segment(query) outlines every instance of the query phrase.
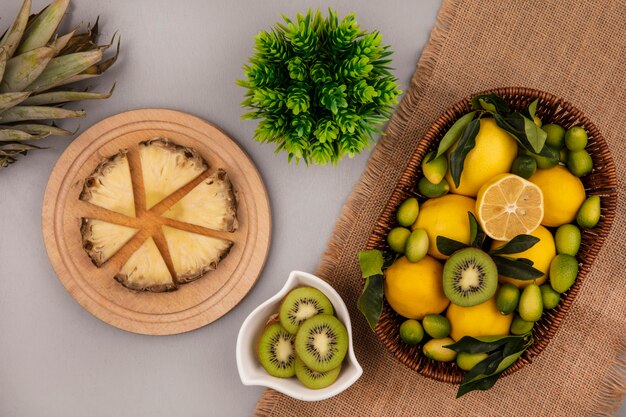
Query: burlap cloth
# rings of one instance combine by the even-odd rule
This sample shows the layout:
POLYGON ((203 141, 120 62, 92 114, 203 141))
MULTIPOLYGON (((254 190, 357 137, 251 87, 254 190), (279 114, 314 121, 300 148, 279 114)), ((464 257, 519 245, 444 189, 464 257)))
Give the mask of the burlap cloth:
POLYGON ((374 150, 366 170, 345 206, 317 272, 339 291, 349 308, 353 323, 356 354, 365 371, 361 379, 345 392, 331 399, 314 403, 300 402, 271 390, 265 392, 255 411, 255 416, 339 417, 384 416, 568 416, 613 415, 626 388, 625 352, 626 238, 624 187, 626 156, 625 128, 626 76, 626 3, 622 0, 587 1, 545 0, 517 1, 445 0, 439 12, 437 23, 423 52, 409 88, 387 130, 387 135, 374 150), (540 89, 564 98, 582 110, 598 127, 608 142, 617 168, 619 191, 616 221, 583 287, 556 336, 532 364, 501 380, 489 391, 472 393, 460 399, 454 399, 457 387, 425 378, 400 363, 385 350, 355 307, 362 286, 357 258, 414 148, 429 125, 450 105, 471 93, 502 86, 522 86, 540 89))

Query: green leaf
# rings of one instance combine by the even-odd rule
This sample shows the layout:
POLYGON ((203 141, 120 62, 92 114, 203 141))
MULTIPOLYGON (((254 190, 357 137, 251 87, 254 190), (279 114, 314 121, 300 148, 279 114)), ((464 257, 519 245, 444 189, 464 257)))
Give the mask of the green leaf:
POLYGON ((487 390, 494 386, 501 374, 495 374, 487 377, 463 383, 460 385, 456 395, 457 399, 468 393, 472 391, 482 391, 487 390))
POLYGON ((516 112, 505 118, 504 118, 497 114, 494 114, 494 118, 499 127, 505 130, 509 133, 528 151, 545 156, 551 156, 543 151, 544 146, 547 135, 545 131, 537 127, 533 121, 518 112, 516 112))
POLYGON ((525 340, 526 335, 520 335, 516 336, 506 336, 493 340, 488 341, 469 336, 465 336, 453 344, 444 346, 456 352, 477 353, 486 353, 491 352, 508 343, 517 343, 516 340, 525 340))
POLYGON ((490 251, 489 254, 491 255, 504 254, 513 254, 523 252, 529 249, 535 245, 540 239, 531 235, 521 234, 516 236, 504 245, 490 251))
POLYGON ((466 336, 453 345, 448 345, 447 347, 458 352, 468 352, 472 353, 485 352, 489 353, 488 357, 474 366, 471 370, 466 373, 457 393, 457 399, 469 392, 476 390, 485 390, 491 388, 496 382, 502 373, 518 360, 518 359, 527 348, 532 345, 533 341, 532 335, 526 333, 525 335, 504 337, 492 342, 484 342, 477 339, 466 336))
POLYGON ((520 260, 498 255, 494 255, 492 258, 497 266, 498 274, 512 278, 522 280, 533 280, 543 276, 545 274, 525 262, 520 260))
POLYGON ((468 211, 468 214, 470 226, 470 246, 476 248, 481 248, 486 236, 480 225, 475 217, 472 213, 468 211))
POLYGON ((437 249, 443 254, 447 256, 451 255, 458 250, 469 247, 467 245, 461 242, 442 236, 437 236, 436 241, 437 249))
POLYGON ((465 157, 475 147, 475 139, 479 131, 480 125, 479 119, 475 119, 470 121, 463 133, 456 148, 450 155, 450 172, 453 180, 456 187, 459 187, 460 183, 460 178, 463 170, 465 157))
POLYGON ((371 329, 374 330, 380 318, 382 312, 384 295, 383 284, 383 279, 382 275, 367 276, 364 289, 358 300, 358 309, 365 317, 371 329))
POLYGON ((495 94, 484 94, 472 97, 471 104, 472 109, 477 110, 483 109, 488 111, 502 115, 507 115, 510 110, 508 103, 500 97, 495 94))
POLYGON ((458 139, 460 135, 464 132, 470 122, 474 117, 477 113, 477 111, 473 111, 466 114, 457 120, 450 128, 443 137, 439 144, 439 146, 436 155, 433 154, 431 159, 435 159, 446 152, 458 139))
POLYGON ((529 105, 528 110, 529 114, 532 119, 535 116, 536 110, 537 105, 539 101, 539 99, 536 99, 529 105))
POLYGON ((383 253, 379 250, 367 250, 359 252, 358 257, 360 266, 362 273, 362 277, 365 278, 375 275, 381 275, 383 274, 382 270, 384 262, 383 253))

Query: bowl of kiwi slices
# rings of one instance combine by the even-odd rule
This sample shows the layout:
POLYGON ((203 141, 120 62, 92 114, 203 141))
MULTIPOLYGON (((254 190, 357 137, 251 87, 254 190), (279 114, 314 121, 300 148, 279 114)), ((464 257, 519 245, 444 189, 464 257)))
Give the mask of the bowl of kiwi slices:
POLYGON ((329 398, 342 392, 358 380, 363 371, 354 354, 350 316, 342 298, 327 282, 311 274, 293 270, 282 289, 276 294, 253 310, 243 323, 239 331, 236 348, 237 367, 242 383, 246 385, 269 387, 289 396, 304 401, 317 401, 329 398))

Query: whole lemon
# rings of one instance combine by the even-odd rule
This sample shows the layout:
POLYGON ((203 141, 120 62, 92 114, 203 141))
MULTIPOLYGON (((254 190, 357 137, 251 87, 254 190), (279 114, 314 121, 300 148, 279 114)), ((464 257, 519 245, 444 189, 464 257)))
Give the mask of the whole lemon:
POLYGON ((585 198, 585 190, 581 180, 564 167, 559 165, 548 169, 538 169, 534 175, 529 178, 530 181, 538 186, 542 191, 544 199, 544 216, 542 224, 548 227, 557 227, 563 224, 570 223, 574 220, 579 209, 585 198))
MULTIPOLYGON (((533 267, 544 273, 542 277, 536 279, 536 284, 541 286, 548 278, 548 273, 552 259, 556 256, 556 248, 554 238, 550 231, 541 225, 529 234, 540 239, 535 245, 523 252, 505 255, 516 259, 523 258, 533 261, 533 267)), ((511 283, 519 288, 523 288, 532 283, 532 280, 519 280, 499 275, 499 281, 502 283, 511 283)), ((507 242, 499 241, 493 241, 491 247, 492 250, 503 245, 507 242)))
POLYGON ((477 337, 482 336, 501 336, 508 335, 510 326, 513 318, 513 314, 503 315, 498 311, 495 296, 482 303, 471 307, 462 307, 454 304, 450 304, 446 315, 450 322, 451 326, 451 331, 450 335, 455 341, 459 341, 462 337, 467 336, 477 337))
POLYGON ((470 239, 470 231, 468 211, 475 215, 475 200, 471 198, 459 195, 448 194, 444 196, 427 200, 422 206, 416 222, 412 226, 413 230, 421 228, 426 230, 429 238, 429 243, 428 254, 439 259, 447 259, 449 256, 444 255, 438 250, 436 242, 437 236, 442 236, 468 244, 470 239))
POLYGON ((460 180, 459 188, 455 186, 449 170, 445 177, 450 187, 450 192, 473 197, 477 195, 479 189, 488 180, 498 174, 509 172, 517 155, 517 142, 511 135, 497 125, 494 119, 486 118, 480 120, 480 128, 475 140, 475 146, 466 156, 460 180))
POLYGON ((429 314, 438 314, 444 311, 450 302, 445 296, 442 285, 442 276, 443 266, 435 259, 427 255, 419 261, 414 263, 409 262, 404 256, 397 259, 385 272, 384 291, 386 299, 392 308, 399 314, 407 318, 420 320, 429 314))

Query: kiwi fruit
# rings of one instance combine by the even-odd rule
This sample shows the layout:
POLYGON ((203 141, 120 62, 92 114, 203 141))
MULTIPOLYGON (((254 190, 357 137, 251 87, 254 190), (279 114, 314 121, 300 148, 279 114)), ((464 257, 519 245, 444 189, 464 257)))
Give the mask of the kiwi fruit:
POLYGON ((306 387, 312 389, 319 389, 327 387, 334 383, 340 373, 341 365, 327 372, 318 372, 308 368, 300 358, 296 357, 295 366, 295 374, 298 380, 306 387))
POLYGON ((493 296, 497 290, 498 276, 497 268, 491 257, 481 250, 474 248, 465 248, 456 252, 446 261, 443 271, 443 287, 446 297, 453 303, 460 306, 467 307, 474 306, 482 303, 493 296))
POLYGON ((300 324, 309 318, 318 314, 326 314, 331 315, 335 313, 332 304, 329 300, 320 290, 310 287, 300 287, 289 292, 282 302, 280 307, 279 314, 280 322, 285 329, 292 334, 296 334, 300 324))
POLYGON ((295 373, 295 359, 294 336, 278 323, 273 323, 266 327, 259 340, 257 350, 258 356, 262 366, 270 375, 281 378, 287 378, 292 377, 295 373))
POLYGON ((322 373, 327 372, 338 367, 342 362, 347 352, 348 346, 348 334, 346 328, 336 317, 325 314, 318 314, 308 319, 301 324, 297 332, 295 339, 295 347, 297 355, 309 369, 322 373))

